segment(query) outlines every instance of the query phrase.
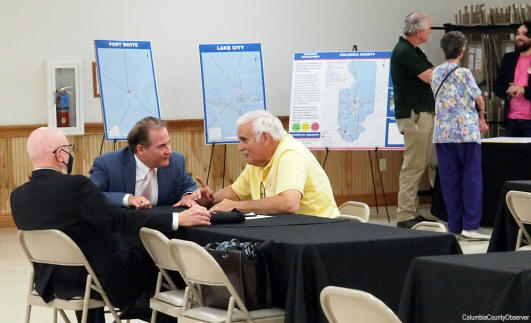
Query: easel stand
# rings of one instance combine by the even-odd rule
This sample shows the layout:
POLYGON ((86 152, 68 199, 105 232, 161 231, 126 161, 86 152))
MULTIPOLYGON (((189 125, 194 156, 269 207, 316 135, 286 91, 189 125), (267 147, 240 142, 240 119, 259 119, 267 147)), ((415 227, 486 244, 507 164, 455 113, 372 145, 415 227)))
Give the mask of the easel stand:
MULTIPOLYGON (((369 149, 368 151, 369 161, 371 170, 371 174, 373 185, 373 189, 375 202, 376 204, 377 212, 378 214, 378 204, 376 192, 376 188, 374 174, 372 163, 371 151, 369 149)), ((383 195, 385 208, 388 221, 389 224, 390 222, 390 217, 388 209, 388 206, 386 198, 383 180, 380 168, 378 166, 378 171, 380 180, 382 193, 383 195)), ((379 164, 378 151, 378 147, 375 147, 374 153, 375 155, 375 160, 377 164, 379 164)))
POLYGON ((102 140, 101 142, 99 155, 103 154, 102 153, 104 143, 105 139, 105 134, 102 135, 102 140))
MULTIPOLYGON (((210 160, 208 169, 207 173, 207 177, 206 184, 208 186, 210 176, 212 165, 215 143, 212 143, 212 146, 210 160)), ((225 185, 224 183, 225 177, 226 157, 227 151, 227 146, 228 145, 224 144, 224 152, 223 165, 222 184, 222 189, 225 185)))
POLYGON ((329 152, 329 148, 327 147, 325 147, 326 153, 325 152, 325 156, 322 166, 322 167, 324 171, 325 167, 327 159, 329 152))
POLYGON ((371 177, 373 186, 373 190, 374 200, 375 201, 377 214, 379 213, 378 203, 377 196, 375 181, 373 167, 372 159, 370 150, 368 150, 369 163, 371 171, 371 177))
MULTIPOLYGON (((379 213, 377 196, 375 180, 373 167, 372 162, 371 150, 366 151, 368 152, 369 162, 371 170, 371 176, 373 185, 373 189, 374 199, 375 200, 377 213, 379 213)), ((384 205, 385 205, 388 222, 390 223, 390 218, 388 209, 388 205, 386 199, 384 187, 382 177, 381 171, 378 167, 379 174, 384 200, 384 205)), ((323 171, 325 168, 329 152, 330 151, 328 147, 325 147, 326 152, 324 160, 322 164, 323 171)), ((376 162, 379 163, 379 159, 377 154, 378 148, 377 146, 374 151, 375 155, 376 162)))
MULTIPOLYGON (((99 155, 102 155, 103 148, 105 139, 105 135, 106 134, 102 135, 102 139, 100 147, 99 155)), ((117 140, 113 140, 113 150, 116 150, 116 146, 117 140)))

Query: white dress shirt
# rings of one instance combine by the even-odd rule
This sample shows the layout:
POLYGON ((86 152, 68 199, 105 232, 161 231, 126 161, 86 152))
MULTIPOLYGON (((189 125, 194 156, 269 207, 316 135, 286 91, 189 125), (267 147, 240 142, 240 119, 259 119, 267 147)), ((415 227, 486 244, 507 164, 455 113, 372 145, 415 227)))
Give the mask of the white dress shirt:
MULTIPOLYGON (((142 190, 145 180, 147 174, 150 168, 143 163, 136 155, 134 155, 136 166, 135 191, 134 195, 138 196, 142 190)), ((158 191, 157 168, 154 169, 155 172, 151 180, 151 205, 156 207, 158 200, 158 191)), ((173 230, 178 230, 178 212, 173 212, 173 217, 172 226, 173 230)), ((127 207, 129 206, 128 199, 131 194, 125 194, 122 202, 123 206, 127 207)))
MULTIPOLYGON (((136 155, 134 155, 136 166, 135 191, 134 195, 138 196, 142 190, 144 184, 145 178, 150 168, 143 163, 136 155)), ((151 196, 151 205, 154 206, 158 203, 158 187, 157 172, 157 168, 154 168, 155 172, 151 180, 151 189, 152 187, 151 196)), ((128 207, 128 199, 131 194, 125 194, 122 202, 123 206, 128 207)))

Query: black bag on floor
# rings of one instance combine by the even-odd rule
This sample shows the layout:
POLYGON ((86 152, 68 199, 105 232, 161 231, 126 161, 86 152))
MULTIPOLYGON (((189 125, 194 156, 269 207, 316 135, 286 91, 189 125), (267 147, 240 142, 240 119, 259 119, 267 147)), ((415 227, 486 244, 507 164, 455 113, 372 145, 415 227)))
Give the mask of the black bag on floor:
MULTIPOLYGON (((210 243, 205 248, 216 260, 222 268, 238 294, 245 304, 248 310, 253 310, 270 307, 272 306, 271 286, 269 272, 267 262, 263 251, 274 242, 269 240, 261 244, 257 243, 243 242, 233 239, 234 240, 217 243, 210 243)), ((227 308, 230 295, 227 289, 223 286, 211 286, 203 285, 202 290, 203 300, 206 306, 221 308, 227 308)))

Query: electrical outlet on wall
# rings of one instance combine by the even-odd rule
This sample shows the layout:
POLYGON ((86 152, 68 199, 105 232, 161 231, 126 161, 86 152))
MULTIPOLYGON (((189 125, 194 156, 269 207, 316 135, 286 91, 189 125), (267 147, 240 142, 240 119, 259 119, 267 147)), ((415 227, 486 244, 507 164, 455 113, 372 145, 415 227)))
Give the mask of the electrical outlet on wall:
POLYGON ((383 158, 384 159, 379 159, 379 168, 381 172, 386 171, 387 169, 387 159, 383 158))

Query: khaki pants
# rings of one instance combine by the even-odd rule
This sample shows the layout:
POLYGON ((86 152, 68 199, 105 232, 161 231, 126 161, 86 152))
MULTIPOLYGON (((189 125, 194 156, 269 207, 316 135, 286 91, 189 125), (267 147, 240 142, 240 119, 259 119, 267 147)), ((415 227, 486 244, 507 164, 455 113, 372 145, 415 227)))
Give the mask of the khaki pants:
POLYGON ((421 112, 418 114, 411 110, 411 118, 397 119, 397 125, 404 138, 404 151, 402 168, 400 172, 397 214, 397 222, 407 221, 416 217, 418 213, 417 208, 419 203, 417 194, 421 178, 428 164, 434 168, 436 164, 436 160, 433 147, 433 114, 428 112, 421 112))

